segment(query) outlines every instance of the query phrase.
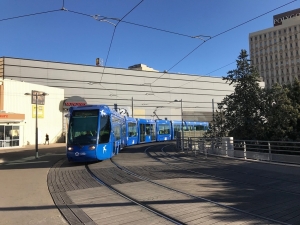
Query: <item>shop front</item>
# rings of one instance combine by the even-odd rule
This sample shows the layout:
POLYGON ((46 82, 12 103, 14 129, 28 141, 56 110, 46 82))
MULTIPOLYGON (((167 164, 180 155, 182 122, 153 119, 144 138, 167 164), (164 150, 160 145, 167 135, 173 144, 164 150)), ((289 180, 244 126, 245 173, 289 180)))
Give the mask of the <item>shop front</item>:
POLYGON ((24 129, 23 128, 23 122, 25 119, 25 115, 23 114, 9 113, 0 113, 0 148, 18 147, 23 145, 22 144, 23 139, 22 134, 24 129))

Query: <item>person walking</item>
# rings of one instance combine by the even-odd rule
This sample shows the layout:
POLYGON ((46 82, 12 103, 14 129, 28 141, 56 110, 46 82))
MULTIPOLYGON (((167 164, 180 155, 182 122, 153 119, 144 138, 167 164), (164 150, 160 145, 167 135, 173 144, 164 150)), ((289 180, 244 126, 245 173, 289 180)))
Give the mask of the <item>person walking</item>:
POLYGON ((49 144, 49 136, 46 132, 45 141, 45 146, 48 141, 48 146, 49 144))

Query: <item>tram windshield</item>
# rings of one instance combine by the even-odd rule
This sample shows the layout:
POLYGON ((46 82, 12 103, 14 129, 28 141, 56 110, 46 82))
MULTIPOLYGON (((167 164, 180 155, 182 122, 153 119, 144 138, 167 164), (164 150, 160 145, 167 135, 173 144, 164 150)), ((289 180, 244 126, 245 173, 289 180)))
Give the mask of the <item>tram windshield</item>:
POLYGON ((68 137, 68 143, 71 144, 77 144, 81 145, 92 144, 96 144, 98 128, 98 124, 99 110, 76 110, 78 111, 73 111, 72 115, 70 119, 68 137))

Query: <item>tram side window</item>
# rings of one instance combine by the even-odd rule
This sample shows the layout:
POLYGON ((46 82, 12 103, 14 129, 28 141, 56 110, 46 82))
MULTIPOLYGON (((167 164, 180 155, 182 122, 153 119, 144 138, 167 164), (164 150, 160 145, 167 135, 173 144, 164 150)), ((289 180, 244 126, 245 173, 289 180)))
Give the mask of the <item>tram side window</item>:
POLYGON ((204 130, 205 130, 205 127, 202 125, 196 125, 195 128, 195 130, 199 131, 204 130))
POLYGON ((146 135, 150 135, 151 133, 151 124, 146 124, 146 135))
POLYGON ((115 140, 119 140, 121 137, 121 125, 117 124, 118 125, 115 125, 113 129, 114 131, 115 140))
POLYGON ((159 134, 170 134, 170 129, 169 125, 161 124, 159 124, 159 134))
POLYGON ((126 135, 126 127, 124 123, 122 125, 122 136, 125 137, 126 135))
POLYGON ((151 126, 151 139, 153 142, 156 138, 156 125, 154 124, 149 125, 151 126))
POLYGON ((110 134, 111 127, 110 120, 109 116, 105 115, 106 116, 101 116, 100 125, 100 130, 99 143, 107 143, 109 142, 110 134))
POLYGON ((129 137, 136 137, 137 135, 137 127, 136 123, 128 123, 128 129, 129 137))

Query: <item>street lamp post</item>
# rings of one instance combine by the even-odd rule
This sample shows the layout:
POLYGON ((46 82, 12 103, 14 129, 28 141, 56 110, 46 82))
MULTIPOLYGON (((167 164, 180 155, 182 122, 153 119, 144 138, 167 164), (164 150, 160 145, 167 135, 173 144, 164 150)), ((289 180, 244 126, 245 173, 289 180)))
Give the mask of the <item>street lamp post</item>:
POLYGON ((184 139, 183 124, 183 115, 182 102, 182 98, 181 100, 177 100, 177 99, 173 101, 177 102, 181 102, 181 120, 182 124, 181 124, 182 142, 181 147, 183 151, 184 149, 184 139))
MULTIPOLYGON (((37 160, 38 156, 38 96, 44 96, 48 95, 48 94, 44 92, 40 93, 40 94, 36 91, 34 95, 33 96, 35 97, 35 157, 37 160)), ((25 93, 25 95, 29 95, 31 96, 32 94, 29 93, 25 93)))

